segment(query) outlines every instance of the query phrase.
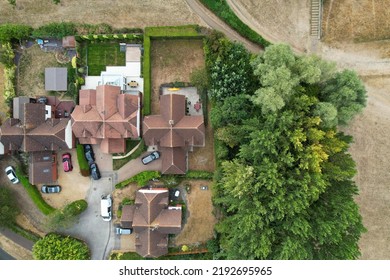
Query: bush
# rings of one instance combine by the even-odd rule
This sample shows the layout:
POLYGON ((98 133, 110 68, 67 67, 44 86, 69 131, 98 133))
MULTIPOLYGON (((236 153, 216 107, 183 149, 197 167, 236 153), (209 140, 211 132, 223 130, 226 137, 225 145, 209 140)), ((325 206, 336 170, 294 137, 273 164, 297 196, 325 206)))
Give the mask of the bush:
POLYGON ((84 149, 83 145, 79 144, 77 144, 76 149, 77 153, 77 157, 80 169, 81 175, 85 177, 88 177, 90 174, 89 166, 84 154, 84 149))
POLYGON ((90 251, 87 245, 82 241, 75 238, 54 233, 50 233, 35 243, 32 251, 34 259, 39 260, 86 260, 90 259, 90 251))
POLYGON ((214 172, 202 171, 194 170, 190 170, 186 173, 185 177, 189 179, 202 179, 209 180, 213 179, 214 172))
POLYGON ((7 24, 1 24, 0 27, 0 42, 5 43, 5 42, 9 42, 17 40, 20 41, 20 40, 29 38, 30 35, 33 27, 25 25, 17 24, 5 23, 7 24))
POLYGON ((76 34, 76 27, 74 23, 68 22, 63 22, 59 23, 50 23, 46 25, 44 25, 36 29, 32 32, 32 36, 36 38, 43 37, 50 37, 60 39, 63 37, 76 34))
POLYGON ((115 187, 119 189, 126 187, 129 183, 137 183, 137 185, 142 186, 146 185, 151 179, 156 178, 160 178, 161 176, 160 172, 156 171, 144 171, 128 179, 117 184, 116 185, 115 187))
POLYGON ((34 203, 37 207, 44 215, 48 215, 54 212, 56 209, 47 204, 45 200, 42 197, 38 189, 34 185, 30 184, 28 180, 22 173, 19 168, 16 168, 16 174, 20 181, 20 182, 26 190, 28 194, 34 203))
POLYGON ((79 215, 80 214, 87 209, 88 205, 87 201, 83 200, 76 200, 78 201, 73 201, 73 202, 65 206, 65 207, 63 211, 66 215, 75 216, 79 215))

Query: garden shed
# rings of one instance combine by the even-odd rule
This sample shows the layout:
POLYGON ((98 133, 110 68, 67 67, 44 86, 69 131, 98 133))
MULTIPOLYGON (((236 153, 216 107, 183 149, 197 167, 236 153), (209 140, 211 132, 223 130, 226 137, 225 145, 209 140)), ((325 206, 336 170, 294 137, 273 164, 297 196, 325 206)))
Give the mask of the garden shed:
POLYGON ((55 67, 51 68, 45 68, 45 90, 48 91, 66 91, 67 89, 67 68, 63 67, 55 67))

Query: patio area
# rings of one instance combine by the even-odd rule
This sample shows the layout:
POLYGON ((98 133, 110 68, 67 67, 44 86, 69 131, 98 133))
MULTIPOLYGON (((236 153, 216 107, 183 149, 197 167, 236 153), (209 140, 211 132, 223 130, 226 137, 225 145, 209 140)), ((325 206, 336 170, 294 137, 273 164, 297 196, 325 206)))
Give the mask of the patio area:
POLYGON ((162 89, 162 93, 163 95, 168 94, 177 94, 184 95, 186 98, 186 115, 193 116, 199 115, 203 115, 203 109, 202 102, 196 88, 196 87, 173 88, 172 88, 164 87, 162 89))

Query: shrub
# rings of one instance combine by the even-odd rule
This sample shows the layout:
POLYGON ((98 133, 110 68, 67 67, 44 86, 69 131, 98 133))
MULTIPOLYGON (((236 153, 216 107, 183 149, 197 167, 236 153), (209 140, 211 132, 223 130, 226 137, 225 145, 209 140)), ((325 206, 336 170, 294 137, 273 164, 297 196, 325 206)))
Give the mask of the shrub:
POLYGON ((50 233, 35 243, 32 250, 34 259, 41 260, 86 260, 90 259, 90 251, 87 245, 82 241, 75 238, 54 233, 50 233))
POLYGON ((27 39, 30 35, 33 27, 25 25, 17 24, 5 23, 7 24, 0 24, 0 42, 4 43, 6 42, 10 42, 15 40, 19 41, 23 39, 27 39))
POLYGON ((64 210, 63 211, 66 215, 75 216, 79 215, 80 214, 87 209, 88 205, 87 201, 83 200, 76 200, 65 206, 64 210))
POLYGON ((77 144, 76 149, 77 153, 77 157, 80 168, 81 175, 85 177, 89 176, 90 174, 89 166, 84 154, 84 149, 83 145, 79 144, 77 144))
POLYGON ((202 171, 194 170, 190 170, 186 173, 185 177, 189 179, 202 179, 209 180, 213 179, 214 172, 202 171))
POLYGON ((160 172, 156 171, 144 171, 128 179, 117 184, 116 185, 115 187, 119 189, 126 187, 129 183, 137 183, 137 185, 142 186, 146 185, 151 179, 156 178, 160 178, 161 176, 160 172))
POLYGON ((32 32, 32 36, 36 38, 41 37, 48 37, 57 38, 59 39, 63 37, 76 34, 76 28, 75 24, 70 22, 65 22, 57 23, 53 22, 55 23, 50 23, 46 25, 44 25, 36 29, 32 32))
POLYGON ((36 186, 32 185, 28 180, 22 173, 19 168, 16 168, 16 174, 24 188, 25 188, 28 194, 34 203, 41 212, 45 215, 52 214, 55 210, 55 209, 46 203, 46 202, 42 197, 36 186))

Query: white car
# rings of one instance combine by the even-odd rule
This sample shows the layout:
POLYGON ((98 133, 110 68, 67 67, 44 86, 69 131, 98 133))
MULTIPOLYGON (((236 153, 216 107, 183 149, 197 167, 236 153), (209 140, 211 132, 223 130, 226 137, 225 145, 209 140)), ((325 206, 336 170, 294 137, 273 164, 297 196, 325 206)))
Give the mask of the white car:
POLYGON ((15 184, 19 183, 19 180, 16 175, 15 170, 12 166, 9 166, 5 168, 5 171, 7 176, 12 183, 15 184))
POLYGON ((109 195, 103 196, 105 195, 101 196, 101 215, 104 221, 111 221, 112 217, 112 199, 111 195, 109 195))

